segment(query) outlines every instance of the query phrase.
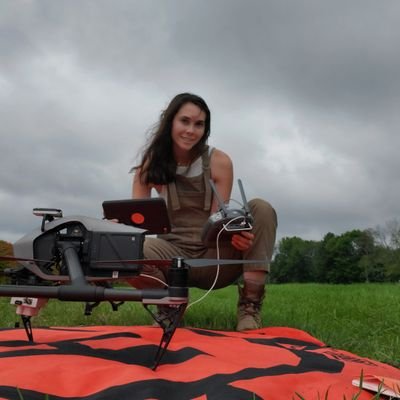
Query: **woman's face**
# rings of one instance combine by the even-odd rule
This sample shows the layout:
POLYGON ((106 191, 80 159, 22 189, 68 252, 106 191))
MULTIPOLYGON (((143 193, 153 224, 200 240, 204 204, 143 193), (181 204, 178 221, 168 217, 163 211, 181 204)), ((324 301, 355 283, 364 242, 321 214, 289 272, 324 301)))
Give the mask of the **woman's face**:
POLYGON ((206 113, 196 105, 190 102, 183 105, 176 114, 172 123, 172 132, 171 132, 173 143, 173 147, 175 155, 183 155, 190 152, 195 145, 201 140, 205 132, 205 127, 206 113))

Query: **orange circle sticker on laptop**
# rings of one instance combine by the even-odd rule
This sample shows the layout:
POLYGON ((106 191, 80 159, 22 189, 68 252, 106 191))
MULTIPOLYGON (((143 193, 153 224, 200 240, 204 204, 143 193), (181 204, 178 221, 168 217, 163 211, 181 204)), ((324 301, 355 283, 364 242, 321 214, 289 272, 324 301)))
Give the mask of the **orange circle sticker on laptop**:
POLYGON ((141 224, 143 223, 145 219, 143 215, 144 214, 138 213, 133 213, 131 216, 131 221, 135 224, 141 224))

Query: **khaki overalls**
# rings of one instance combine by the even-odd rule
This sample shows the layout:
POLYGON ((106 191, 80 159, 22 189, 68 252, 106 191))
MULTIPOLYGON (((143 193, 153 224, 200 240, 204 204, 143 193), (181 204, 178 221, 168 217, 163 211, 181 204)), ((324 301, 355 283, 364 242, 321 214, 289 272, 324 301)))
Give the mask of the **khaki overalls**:
MULTIPOLYGON (((209 216, 212 202, 212 191, 209 183, 210 175, 210 153, 207 148, 202 157, 202 173, 194 177, 188 177, 177 174, 176 181, 167 185, 166 198, 171 226, 171 233, 157 236, 157 238, 147 237, 144 244, 144 257, 148 259, 169 259, 175 256, 180 256, 184 258, 217 258, 217 248, 206 248, 201 239, 201 234, 204 226, 209 216)), ((260 199, 254 199, 249 202, 249 206, 254 219, 253 230, 255 237, 253 246, 246 252, 237 251, 229 242, 222 242, 219 247, 219 258, 224 259, 245 259, 270 260, 273 252, 277 223, 277 219, 275 211, 270 204, 260 199)), ((242 274, 244 270, 269 270, 269 261, 264 264, 226 265, 220 266, 218 278, 215 288, 225 287, 235 282, 242 274)), ((209 267, 191 268, 189 274, 189 286, 207 289, 213 284, 217 270, 216 266, 209 267)), ((143 272, 166 282, 166 268, 161 267, 145 266, 143 272)), ((136 278, 130 283, 139 288, 148 287, 159 287, 157 281, 151 280, 144 282, 142 278, 136 278)))

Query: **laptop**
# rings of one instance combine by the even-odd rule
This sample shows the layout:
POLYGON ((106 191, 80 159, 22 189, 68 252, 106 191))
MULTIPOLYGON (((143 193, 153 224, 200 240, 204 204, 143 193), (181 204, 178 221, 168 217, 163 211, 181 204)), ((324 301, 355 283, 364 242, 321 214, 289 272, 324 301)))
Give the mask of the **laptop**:
POLYGON ((107 200, 102 203, 104 217, 107 219, 116 219, 121 223, 133 226, 147 230, 146 234, 161 234, 170 232, 170 223, 166 203, 164 199, 155 197, 156 198, 136 199, 107 200))

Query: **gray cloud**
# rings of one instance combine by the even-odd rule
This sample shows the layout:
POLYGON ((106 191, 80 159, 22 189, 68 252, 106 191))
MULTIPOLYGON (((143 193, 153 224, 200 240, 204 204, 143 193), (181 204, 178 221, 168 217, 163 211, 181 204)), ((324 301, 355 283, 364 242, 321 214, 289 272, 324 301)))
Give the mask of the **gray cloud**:
POLYGON ((249 197, 259 196, 271 200, 280 217, 279 237, 295 235, 317 239, 329 231, 339 233, 351 229, 372 227, 399 216, 399 171, 398 151, 400 140, 397 131, 400 121, 396 107, 400 102, 400 55, 397 49, 400 38, 398 23, 400 4, 397 0, 379 2, 362 0, 326 2, 306 0, 254 1, 248 2, 219 0, 211 2, 184 1, 80 1, 23 1, 3 1, 0 7, 0 114, 1 120, 0 197, 1 215, 0 238, 12 241, 37 225, 38 219, 30 214, 33 207, 49 206, 63 208, 66 214, 100 215, 103 199, 130 197, 130 177, 128 171, 145 140, 145 133, 174 94, 188 90, 198 93, 207 100, 213 113, 211 143, 229 153, 235 162, 235 175, 242 178, 249 197))

